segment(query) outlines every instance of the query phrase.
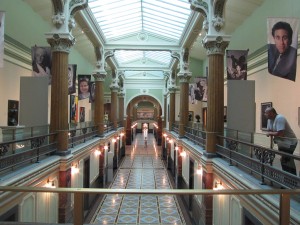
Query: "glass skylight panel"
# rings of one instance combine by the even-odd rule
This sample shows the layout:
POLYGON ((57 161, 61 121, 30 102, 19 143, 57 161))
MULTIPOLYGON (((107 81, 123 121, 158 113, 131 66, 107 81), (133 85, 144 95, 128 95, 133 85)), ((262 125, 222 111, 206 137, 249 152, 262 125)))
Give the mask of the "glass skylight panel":
POLYGON ((115 52, 115 56, 119 64, 120 63, 126 63, 131 62, 135 60, 138 60, 143 57, 143 51, 134 51, 122 50, 118 50, 116 51, 115 52))
POLYGON ((145 57, 151 59, 153 61, 163 62, 164 64, 168 64, 170 61, 171 56, 170 52, 164 51, 149 51, 145 52, 145 57))
POLYGON ((115 52, 115 56, 118 62, 119 63, 124 64, 132 62, 141 60, 142 59, 150 60, 159 64, 163 64, 167 65, 170 62, 171 58, 171 53, 167 51, 138 51, 122 50, 118 50, 115 52))
POLYGON ((166 37, 178 40, 179 39, 189 16, 191 11, 190 8, 190 3, 186 0, 171 0, 173 1, 165 0, 90 0, 89 5, 102 31, 107 39, 121 37, 127 34, 126 32, 130 33, 147 31, 154 34, 162 36, 166 35, 166 37), (170 30, 174 31, 172 36, 169 35, 170 30), (162 32, 157 29, 167 30, 162 32), (152 20, 148 18, 154 18, 152 20))

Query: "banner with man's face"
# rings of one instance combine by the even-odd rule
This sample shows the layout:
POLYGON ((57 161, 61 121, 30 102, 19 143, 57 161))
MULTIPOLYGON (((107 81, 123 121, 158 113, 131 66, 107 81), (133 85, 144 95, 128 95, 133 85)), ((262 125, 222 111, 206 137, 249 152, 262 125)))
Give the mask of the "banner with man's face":
POLYGON ((295 18, 268 18, 267 22, 268 32, 268 69, 269 73, 275 76, 290 80, 295 81, 296 77, 297 57, 298 39, 298 35, 299 19, 295 18))

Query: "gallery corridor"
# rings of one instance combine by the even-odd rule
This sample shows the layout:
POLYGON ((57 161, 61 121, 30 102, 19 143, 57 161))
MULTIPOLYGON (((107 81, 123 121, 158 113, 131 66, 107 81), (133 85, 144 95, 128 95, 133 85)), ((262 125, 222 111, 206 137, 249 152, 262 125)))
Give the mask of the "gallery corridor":
MULTIPOLYGON (((161 195, 157 196, 151 195, 115 195, 107 194, 104 197, 94 217, 93 222, 95 224, 156 224, 175 225, 187 224, 184 219, 183 214, 180 209, 176 196, 166 195, 161 195)), ((132 145, 126 147, 126 154, 110 186, 113 189, 168 189, 173 188, 168 177, 167 171, 160 156, 161 156, 160 147, 158 148, 153 134, 148 134, 147 143, 147 147, 145 146, 144 139, 142 134, 137 134, 135 139, 132 145)))

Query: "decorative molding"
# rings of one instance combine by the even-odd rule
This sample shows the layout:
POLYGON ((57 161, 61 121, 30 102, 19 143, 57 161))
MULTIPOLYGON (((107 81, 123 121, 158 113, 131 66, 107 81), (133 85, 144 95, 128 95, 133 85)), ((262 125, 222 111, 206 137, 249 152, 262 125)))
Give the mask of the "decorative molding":
POLYGON ((208 35, 203 39, 202 43, 204 47, 207 51, 207 55, 218 54, 224 55, 225 51, 229 43, 229 37, 231 36, 208 36, 208 35))
POLYGON ((68 53, 70 52, 70 48, 75 44, 75 38, 70 34, 52 34, 48 33, 47 35, 46 33, 48 43, 49 43, 52 49, 52 52, 64 52, 68 53))
POLYGON ((189 1, 191 4, 190 8, 195 11, 200 12, 202 14, 204 14, 204 17, 207 17, 209 10, 208 4, 205 2, 201 0, 189 0, 189 1))

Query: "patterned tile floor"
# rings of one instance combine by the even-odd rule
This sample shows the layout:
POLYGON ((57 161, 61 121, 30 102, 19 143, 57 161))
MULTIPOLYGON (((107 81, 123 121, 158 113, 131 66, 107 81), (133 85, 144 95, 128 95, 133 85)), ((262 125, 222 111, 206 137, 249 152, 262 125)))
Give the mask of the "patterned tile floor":
MULTIPOLYGON (((110 194, 105 196, 98 210, 93 224, 121 224, 125 225, 138 224, 146 224, 151 225, 155 224, 172 225, 186 225, 175 196, 169 195, 160 195, 156 196, 152 195, 112 195, 110 194)), ((172 188, 166 170, 160 157, 160 152, 157 148, 153 134, 148 134, 148 144, 146 148, 144 145, 143 136, 138 134, 133 144, 133 145, 126 147, 126 155, 120 166, 110 187, 113 189, 168 189, 172 188)))

